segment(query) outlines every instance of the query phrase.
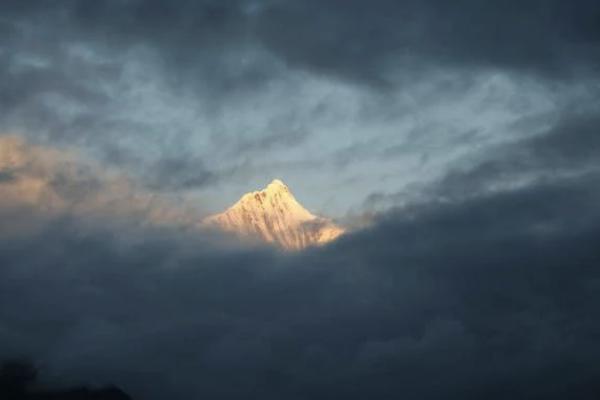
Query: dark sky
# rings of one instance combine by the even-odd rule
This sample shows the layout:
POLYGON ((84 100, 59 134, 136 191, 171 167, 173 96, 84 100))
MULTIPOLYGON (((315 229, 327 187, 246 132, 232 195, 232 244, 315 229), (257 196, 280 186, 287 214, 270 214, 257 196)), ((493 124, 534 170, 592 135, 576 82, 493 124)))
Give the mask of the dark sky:
POLYGON ((600 397, 600 269, 600 4, 596 1, 375 1, 126 1, 3 1, 0 9, 0 359, 31 358, 49 385, 116 384, 137 399, 586 399, 600 397), (309 209, 364 227, 325 247, 294 253, 234 244, 227 238, 193 229, 200 216, 226 207, 243 192, 258 189, 275 177, 282 178, 309 209))

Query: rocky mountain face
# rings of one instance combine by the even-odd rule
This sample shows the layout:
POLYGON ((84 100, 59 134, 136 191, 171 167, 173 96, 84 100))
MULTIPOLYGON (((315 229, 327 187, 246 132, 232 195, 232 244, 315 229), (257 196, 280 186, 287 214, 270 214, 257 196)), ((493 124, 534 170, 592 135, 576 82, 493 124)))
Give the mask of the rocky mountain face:
POLYGON ((343 229, 328 219, 313 215, 298 202, 289 189, 282 181, 275 179, 267 187, 262 190, 245 194, 239 201, 224 212, 206 218, 203 223, 209 226, 219 228, 243 236, 255 237, 267 242, 276 244, 287 250, 300 250, 312 245, 321 245, 334 240, 344 233, 343 229))

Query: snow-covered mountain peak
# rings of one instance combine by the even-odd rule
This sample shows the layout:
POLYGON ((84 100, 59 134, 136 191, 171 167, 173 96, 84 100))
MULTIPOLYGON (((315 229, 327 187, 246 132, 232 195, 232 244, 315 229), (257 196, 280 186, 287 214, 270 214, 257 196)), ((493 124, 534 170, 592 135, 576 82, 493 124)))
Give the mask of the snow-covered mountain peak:
POLYGON ((313 215, 298 202, 287 185, 278 179, 274 179, 265 189, 244 194, 238 202, 222 213, 207 218, 203 223, 245 236, 255 236, 267 242, 277 243, 285 249, 296 250, 313 245, 324 244, 340 236, 344 231, 328 219, 313 215))
POLYGON ((284 182, 279 179, 274 179, 267 187, 265 190, 278 191, 289 191, 288 187, 284 182))

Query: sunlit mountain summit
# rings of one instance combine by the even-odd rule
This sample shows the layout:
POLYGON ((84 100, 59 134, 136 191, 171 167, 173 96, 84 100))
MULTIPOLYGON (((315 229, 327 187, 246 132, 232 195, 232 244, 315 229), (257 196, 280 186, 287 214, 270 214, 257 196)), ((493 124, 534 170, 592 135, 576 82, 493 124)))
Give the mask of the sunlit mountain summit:
POLYGON ((307 210, 297 201, 287 185, 278 179, 274 179, 264 190, 247 193, 236 203, 224 212, 206 218, 203 223, 209 226, 214 227, 243 236, 257 238, 266 242, 276 244, 287 250, 300 250, 310 246, 321 245, 334 240, 344 233, 344 229, 336 225, 329 219, 314 215, 307 210))

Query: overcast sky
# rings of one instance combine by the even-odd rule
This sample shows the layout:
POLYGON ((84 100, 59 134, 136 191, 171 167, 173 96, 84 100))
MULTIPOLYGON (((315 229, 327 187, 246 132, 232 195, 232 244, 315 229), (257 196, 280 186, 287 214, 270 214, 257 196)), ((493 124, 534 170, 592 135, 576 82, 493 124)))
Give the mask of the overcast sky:
POLYGON ((17 133, 45 145, 74 147, 105 164, 122 168, 154 190, 197 196, 207 213, 219 210, 247 191, 260 188, 276 177, 282 178, 309 208, 336 217, 363 210, 370 195, 404 192, 408 196, 454 169, 462 169, 494 152, 496 147, 543 133, 568 111, 595 112, 598 83, 598 19, 595 1, 495 2, 461 1, 453 5, 432 1, 344 1, 231 1, 57 1, 51 2, 3 1, 0 23, 1 132, 17 133))
POLYGON ((589 398, 600 392, 597 310, 600 306, 600 162, 600 2, 592 0, 479 0, 433 1, 286 0, 177 1, 141 0, 49 1, 3 0, 0 4, 0 248, 0 358, 24 356, 40 364, 49 382, 117 384, 137 398, 389 399, 512 399, 589 398), (348 222, 367 219, 373 223, 324 248, 288 255, 269 249, 241 247, 208 233, 189 232, 186 225, 230 205, 243 193, 263 187, 275 177, 284 180, 307 209, 348 222))

